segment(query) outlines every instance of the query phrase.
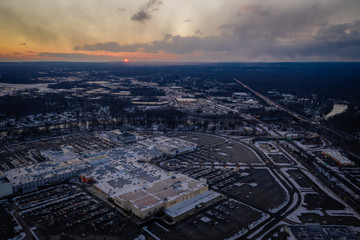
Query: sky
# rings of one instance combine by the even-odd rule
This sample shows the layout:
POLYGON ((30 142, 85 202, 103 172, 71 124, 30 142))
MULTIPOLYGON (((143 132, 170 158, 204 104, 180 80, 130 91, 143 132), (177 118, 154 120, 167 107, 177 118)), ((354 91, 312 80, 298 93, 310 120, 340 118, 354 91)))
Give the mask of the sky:
POLYGON ((80 61, 84 62, 109 61, 144 61, 157 62, 161 61, 178 62, 237 62, 330 61, 360 61, 360 0, 187 0, 24 0, 0 0, 0 61, 80 61))

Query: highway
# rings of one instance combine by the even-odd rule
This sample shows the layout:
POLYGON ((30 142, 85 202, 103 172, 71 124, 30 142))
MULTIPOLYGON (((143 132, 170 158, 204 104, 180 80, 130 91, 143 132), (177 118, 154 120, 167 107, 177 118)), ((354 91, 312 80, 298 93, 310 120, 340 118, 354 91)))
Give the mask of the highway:
POLYGON ((233 80, 251 92, 259 98, 263 100, 270 105, 276 107, 276 108, 288 113, 291 116, 305 123, 307 123, 311 125, 324 131, 330 132, 342 138, 344 138, 348 140, 357 141, 359 141, 353 137, 347 134, 342 133, 338 131, 322 125, 318 122, 301 115, 284 107, 267 97, 256 91, 240 81, 240 80, 233 78, 233 80))

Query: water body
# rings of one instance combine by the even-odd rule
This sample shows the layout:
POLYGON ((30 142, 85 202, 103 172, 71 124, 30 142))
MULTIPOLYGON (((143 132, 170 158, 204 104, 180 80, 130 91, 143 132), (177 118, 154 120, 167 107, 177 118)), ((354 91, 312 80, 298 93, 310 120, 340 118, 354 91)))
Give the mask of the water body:
POLYGON ((325 120, 327 120, 332 117, 336 115, 340 114, 344 112, 348 109, 348 105, 344 104, 333 104, 333 107, 331 111, 325 116, 325 120))

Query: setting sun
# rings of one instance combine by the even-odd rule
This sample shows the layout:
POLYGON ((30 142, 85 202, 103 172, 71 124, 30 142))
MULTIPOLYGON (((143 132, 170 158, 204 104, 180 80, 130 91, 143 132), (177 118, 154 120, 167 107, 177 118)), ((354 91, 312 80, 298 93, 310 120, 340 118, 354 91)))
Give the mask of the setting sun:
POLYGON ((122 61, 126 62, 129 62, 129 59, 126 58, 122 61))

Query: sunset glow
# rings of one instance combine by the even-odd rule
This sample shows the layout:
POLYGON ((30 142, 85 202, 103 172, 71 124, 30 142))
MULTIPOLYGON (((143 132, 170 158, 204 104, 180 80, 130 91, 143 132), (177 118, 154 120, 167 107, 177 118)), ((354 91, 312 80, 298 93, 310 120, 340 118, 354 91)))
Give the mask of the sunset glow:
POLYGON ((0 52, 0 61, 34 61, 39 60, 50 61, 54 60, 73 61, 124 61, 124 55, 131 57, 131 61, 214 61, 349 61, 355 61, 360 59, 358 31, 360 31, 359 16, 360 0, 331 0, 327 1, 315 0, 307 0, 289 4, 288 0, 272 0, 264 2, 245 0, 208 1, 204 0, 188 1, 179 0, 169 1, 159 0, 125 1, 109 0, 105 2, 98 0, 91 1, 1 0, 0 5, 0 52))

